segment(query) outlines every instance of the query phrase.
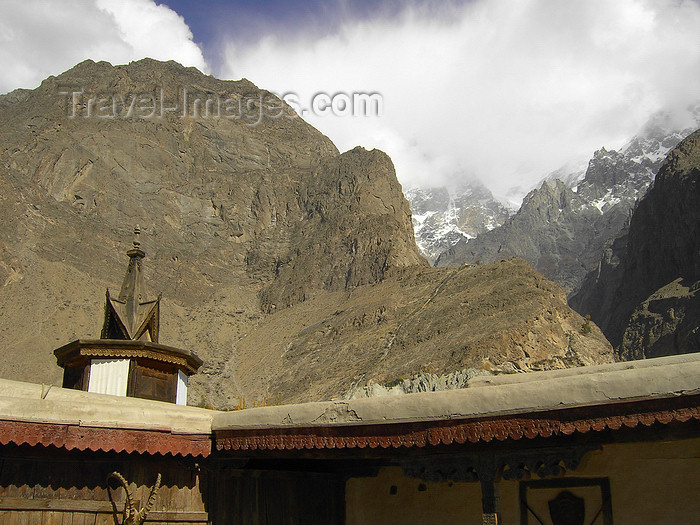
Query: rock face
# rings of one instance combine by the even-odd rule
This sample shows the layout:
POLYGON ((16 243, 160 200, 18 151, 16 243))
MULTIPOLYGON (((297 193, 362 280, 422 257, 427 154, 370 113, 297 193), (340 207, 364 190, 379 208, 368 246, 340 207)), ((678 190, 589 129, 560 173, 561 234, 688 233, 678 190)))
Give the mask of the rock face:
POLYGON ((700 288, 700 280, 686 286, 680 278, 658 290, 635 308, 627 323, 617 354, 624 360, 631 360, 695 352, 700 352, 700 298, 697 293, 700 288))
POLYGON ((0 109, 7 107, 22 101, 26 99, 30 95, 31 90, 20 88, 9 93, 0 95, 0 109))
POLYGON ((125 272, 130 233, 137 222, 141 227, 147 287, 163 293, 160 341, 195 351, 206 362, 190 387, 190 403, 205 400, 219 407, 258 402, 304 400, 341 396, 354 382, 419 372, 428 365, 443 374, 483 361, 521 361, 525 367, 608 361, 612 350, 598 331, 586 337, 575 335, 584 320, 566 306, 562 292, 521 261, 478 267, 478 280, 461 281, 471 272, 429 268, 415 245, 409 207, 386 154, 357 148, 340 155, 332 143, 269 93, 246 81, 221 81, 177 64, 145 60, 122 66, 87 61, 27 92, 14 92, 0 98, 0 308, 1 375, 9 378, 58 384, 61 376, 51 350, 76 338, 99 337, 105 287, 118 287, 125 272), (508 274, 508 286, 487 280, 508 274), (522 290, 517 301, 509 296, 510 290, 522 290))
POLYGON ((601 327, 622 358, 630 359, 699 351, 698 336, 700 332, 700 297, 697 293, 700 283, 700 129, 688 137, 668 155, 647 195, 640 201, 631 219, 628 231, 616 240, 616 244, 599 266, 588 278, 582 291, 571 299, 571 303, 578 311, 589 314, 601 327))
POLYGON ((478 235, 502 225, 512 212, 495 199, 490 191, 477 180, 453 189, 446 187, 422 188, 412 188, 404 191, 410 205, 416 242, 424 256, 431 262, 435 261, 440 254, 449 249, 458 242, 474 238, 478 235))
MULTIPOLYGON (((439 375, 428 372, 417 374, 415 376, 385 383, 371 383, 365 386, 357 386, 348 391, 344 397, 348 399, 353 399, 369 397, 378 397, 390 395, 400 395, 413 393, 441 391, 465 388, 469 386, 469 381, 475 377, 483 375, 493 375, 493 373, 484 369, 468 368, 447 374, 439 375)), ((512 372, 516 371, 514 366, 512 372)))
MULTIPOLYGON (((311 172, 309 180, 298 192, 299 221, 291 225, 289 249, 274 254, 275 280, 262 292, 262 308, 268 312, 280 306, 287 306, 307 299, 312 290, 319 287, 330 290, 345 290, 382 280, 389 269, 413 265, 426 265, 425 261, 418 255, 411 225, 411 213, 395 175, 392 163, 387 155, 377 150, 368 152, 360 147, 323 163, 311 172)), ((258 253, 250 251, 247 260, 258 260, 258 253)))
MULTIPOLYGON (((490 261, 509 256, 522 256, 545 276, 559 283, 571 294, 578 292, 587 273, 596 268, 601 257, 612 241, 626 225, 637 200, 643 196, 666 155, 684 137, 695 128, 676 129, 667 115, 660 114, 651 119, 641 132, 619 151, 601 149, 595 152, 581 181, 561 173, 556 175, 571 181, 571 185, 551 176, 538 188, 526 196, 519 211, 500 227, 481 234, 475 239, 461 241, 438 257, 435 265, 444 266, 477 261, 490 261)), ((700 124, 700 108, 694 116, 700 124)))
POLYGON ((285 400, 298 401, 342 396, 372 383, 393 383, 421 372, 442 375, 469 368, 499 371, 536 370, 612 362, 611 348, 594 324, 590 333, 583 334, 584 319, 568 307, 563 289, 535 272, 523 259, 514 258, 488 264, 450 268, 409 267, 392 271, 389 276, 377 284, 358 287, 349 292, 326 292, 318 294, 314 300, 294 305, 260 321, 248 335, 237 343, 238 376, 244 390, 258 398, 271 394, 285 400))

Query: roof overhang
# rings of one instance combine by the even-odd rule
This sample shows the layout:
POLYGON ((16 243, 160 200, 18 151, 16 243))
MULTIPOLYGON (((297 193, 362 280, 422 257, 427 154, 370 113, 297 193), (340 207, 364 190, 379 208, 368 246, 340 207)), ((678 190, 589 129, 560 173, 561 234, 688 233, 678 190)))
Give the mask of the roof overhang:
POLYGON ((161 430, 129 429, 106 427, 95 427, 79 423, 73 424, 0 420, 0 443, 4 445, 11 443, 18 445, 27 444, 31 446, 52 446, 68 450, 116 452, 151 454, 207 457, 211 452, 212 444, 209 434, 178 434, 165 429, 161 430))
POLYGON ((518 414, 406 422, 379 422, 363 424, 296 426, 269 428, 245 428, 214 430, 214 439, 217 450, 225 451, 329 449, 423 448, 432 446, 554 437, 639 427, 657 424, 683 423, 693 420, 700 421, 700 394, 605 404, 518 414))
POLYGON ((107 451, 199 456, 208 456, 212 451, 211 430, 212 411, 193 407, 180 406, 169 403, 132 398, 90 393, 82 391, 6 380, 0 380, 0 443, 7 443, 62 447, 71 450, 107 451))
POLYGON ((430 445, 500 441, 539 437, 544 438, 676 422, 682 423, 700 419, 700 353, 649 360, 540 372, 476 378, 464 389, 332 402, 266 407, 216 414, 213 419, 213 431, 217 450, 272 450, 352 448, 425 447, 430 445))
POLYGON ((71 342, 53 351, 60 367, 74 366, 86 362, 93 358, 143 358, 175 365, 190 375, 195 373, 204 362, 191 351, 148 341, 109 339, 98 339, 92 340, 80 339, 71 342))

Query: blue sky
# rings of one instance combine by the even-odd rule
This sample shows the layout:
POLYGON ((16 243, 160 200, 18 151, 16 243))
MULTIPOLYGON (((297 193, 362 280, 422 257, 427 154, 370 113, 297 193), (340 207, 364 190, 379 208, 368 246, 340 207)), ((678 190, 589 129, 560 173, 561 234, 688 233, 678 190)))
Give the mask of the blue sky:
MULTIPOLYGON (((269 33, 282 34, 295 33, 311 26, 316 30, 324 28, 329 32, 337 22, 337 12, 330 8, 331 3, 316 0, 302 1, 237 1, 215 0, 204 2, 196 2, 184 0, 169 0, 158 3, 166 5, 182 16, 194 35, 194 41, 202 47, 206 60, 216 65, 220 59, 221 39, 232 39, 238 42, 254 42, 269 33)), ((360 16, 368 2, 357 2, 353 7, 354 14, 360 16)))
POLYGON ((501 196, 510 193, 516 200, 552 171, 565 164, 585 162, 598 147, 619 148, 658 110, 671 111, 680 122, 687 118, 686 108, 700 99, 700 0, 570 0, 370 1, 332 0, 247 2, 164 0, 1 0, 0 13, 0 94, 19 87, 34 88, 48 75, 55 75, 88 58, 119 64, 146 57, 177 61, 223 79, 248 78, 259 86, 279 94, 293 93, 305 108, 319 94, 350 96, 356 93, 380 93, 383 103, 381 115, 357 116, 305 115, 305 119, 330 137, 342 151, 358 145, 385 150, 393 159, 400 182, 406 186, 453 185, 476 177, 501 196))
MULTIPOLYGON (((349 2, 339 2, 315 0, 299 1, 273 1, 269 0, 247 1, 214 0, 203 2, 196 2, 184 0, 165 0, 157 3, 166 5, 182 15, 194 34, 196 42, 211 43, 212 36, 223 33, 235 34, 245 39, 257 38, 256 31, 263 26, 270 30, 285 30, 311 25, 335 25, 341 13, 357 18, 370 17, 372 11, 386 8, 391 2, 364 0, 349 2)), ((396 6, 399 2, 392 2, 396 6)))
POLYGON ((396 18, 405 9, 418 5, 437 11, 455 2, 423 0, 300 0, 292 1, 272 0, 250 1, 213 0, 203 1, 168 0, 156 2, 167 6, 183 17, 193 34, 194 40, 202 49, 207 62, 216 67, 220 64, 223 41, 232 40, 242 44, 255 42, 270 34, 291 37, 304 33, 312 33, 317 38, 336 33, 343 24, 355 24, 371 20, 396 18))

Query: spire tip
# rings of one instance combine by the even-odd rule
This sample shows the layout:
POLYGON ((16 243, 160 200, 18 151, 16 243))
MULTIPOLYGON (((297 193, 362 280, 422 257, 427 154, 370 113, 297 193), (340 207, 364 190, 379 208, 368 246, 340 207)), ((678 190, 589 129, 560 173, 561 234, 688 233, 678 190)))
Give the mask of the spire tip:
POLYGON ((134 230, 134 236, 133 245, 134 249, 139 249, 141 243, 140 242, 140 236, 141 230, 138 224, 136 224, 134 230))

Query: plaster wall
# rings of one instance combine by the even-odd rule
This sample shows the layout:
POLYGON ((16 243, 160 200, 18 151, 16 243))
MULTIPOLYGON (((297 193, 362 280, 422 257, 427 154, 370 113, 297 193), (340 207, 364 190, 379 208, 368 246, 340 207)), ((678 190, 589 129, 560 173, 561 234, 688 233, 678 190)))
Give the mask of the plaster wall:
POLYGON ((404 476, 401 467, 389 467, 381 469, 375 478, 351 478, 346 485, 346 525, 353 525, 412 525, 440 524, 445 525, 481 524, 481 495, 479 483, 423 482, 418 479, 404 476), (396 488, 393 495, 392 486, 396 488))
MULTIPOLYGON (((577 471, 568 473, 562 479, 572 480, 576 478, 605 478, 609 479, 613 522, 617 525, 658 525, 700 523, 700 438, 683 440, 604 445, 603 450, 590 453, 577 471)), ((404 476, 399 467, 388 467, 381 470, 375 478, 355 478, 348 480, 346 487, 346 516, 348 525, 412 525, 423 525, 427 523, 478 525, 482 524, 480 484, 476 483, 425 482, 404 476), (426 490, 418 490, 422 483, 426 490), (393 485, 396 493, 391 495, 393 485)), ((547 525, 551 524, 547 503, 565 489, 585 499, 586 517, 583 523, 590 524, 603 504, 601 490, 598 486, 561 488, 532 488, 528 490, 528 504, 547 525)), ((507 525, 521 525, 520 506, 520 481, 501 481, 497 485, 501 523, 507 525)), ((601 512, 593 523, 603 525, 604 518, 601 512)), ((529 514, 527 524, 538 524, 538 520, 529 514)))

